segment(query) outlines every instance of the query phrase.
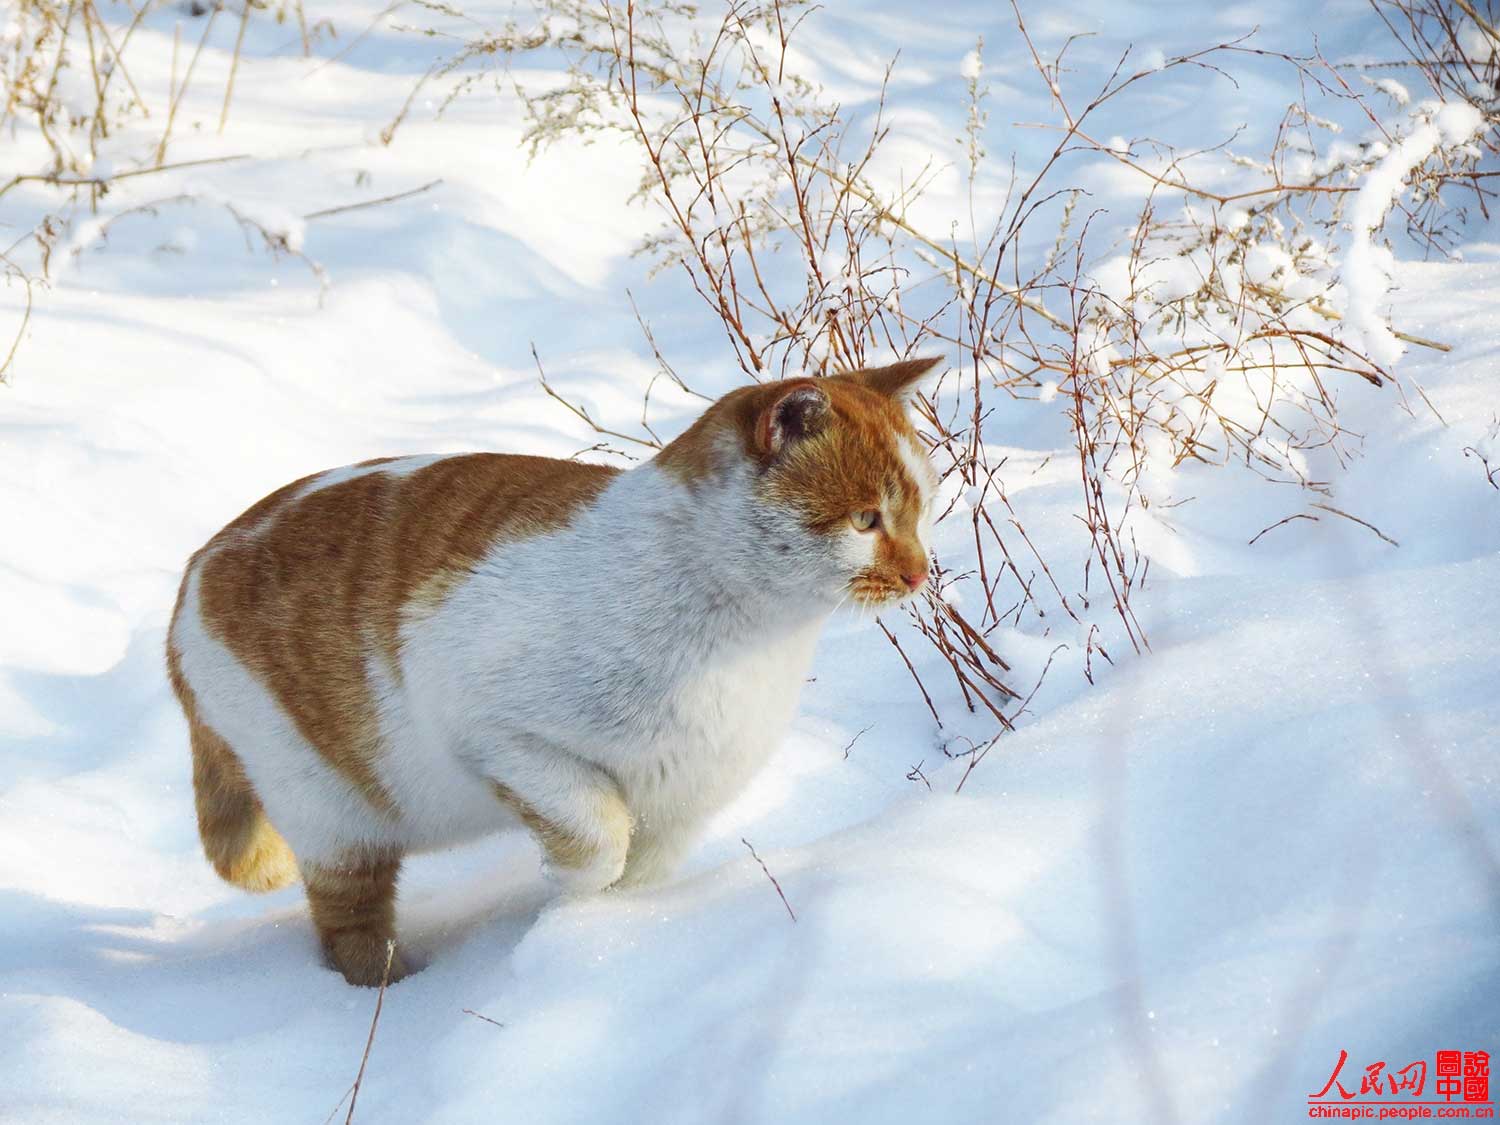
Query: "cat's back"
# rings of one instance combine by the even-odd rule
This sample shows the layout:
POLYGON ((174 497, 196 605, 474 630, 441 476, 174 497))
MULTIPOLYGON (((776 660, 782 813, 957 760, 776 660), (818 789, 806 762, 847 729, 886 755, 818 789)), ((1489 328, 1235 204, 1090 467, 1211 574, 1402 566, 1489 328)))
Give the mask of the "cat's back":
MULTIPOLYGON (((197 577, 200 613, 225 642, 247 644, 253 636, 293 661, 299 652, 325 666, 338 649, 353 648, 394 660, 402 614, 440 597, 498 542, 528 538, 562 527, 602 492, 618 470, 572 461, 521 455, 475 453, 441 456, 379 459, 315 474, 272 492, 218 532, 193 558, 186 578, 197 577)), ((271 652, 249 654, 257 664, 272 656, 271 652)))

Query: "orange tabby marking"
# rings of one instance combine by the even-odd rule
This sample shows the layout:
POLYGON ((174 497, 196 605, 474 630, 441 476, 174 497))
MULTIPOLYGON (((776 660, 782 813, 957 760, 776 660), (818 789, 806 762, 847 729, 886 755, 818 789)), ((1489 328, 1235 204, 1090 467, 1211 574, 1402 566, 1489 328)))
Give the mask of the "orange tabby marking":
POLYGON ((354 783, 372 806, 390 816, 400 813, 376 776, 374 762, 381 748, 365 662, 377 653, 399 678, 399 629, 409 604, 434 602, 496 539, 538 534, 565 524, 572 511, 594 498, 617 471, 606 467, 526 456, 471 454, 442 459, 403 477, 379 471, 319 488, 315 476, 272 493, 210 540, 202 552, 200 597, 205 624, 265 686, 327 762, 354 783))

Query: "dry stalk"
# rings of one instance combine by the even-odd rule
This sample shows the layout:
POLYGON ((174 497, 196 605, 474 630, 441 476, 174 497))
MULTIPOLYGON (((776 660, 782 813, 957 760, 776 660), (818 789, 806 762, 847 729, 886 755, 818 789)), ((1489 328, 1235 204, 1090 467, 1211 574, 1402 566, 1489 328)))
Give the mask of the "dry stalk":
POLYGON ((439 178, 415 188, 373 199, 321 209, 304 215, 302 219, 309 221, 329 217, 333 215, 369 208, 403 200, 426 192, 442 184, 443 180, 439 178))
MULTIPOLYGON (((382 1011, 384 998, 390 982, 390 974, 396 946, 394 940, 387 940, 387 956, 369 1030, 357 1073, 352 1085, 345 1095, 350 1100, 345 1120, 345 1125, 352 1125, 358 1096, 360 1091, 382 1011)), ((329 1116, 330 1120, 337 1112, 339 1106, 335 1106, 329 1116)), ((341 1098, 339 1105, 344 1102, 341 1098)))
MULTIPOLYGON (((539 0, 537 21, 458 35, 461 46, 431 69, 383 135, 390 141, 424 87, 443 84, 442 107, 492 73, 522 97, 532 151, 565 137, 623 136, 642 156, 639 194, 661 206, 666 222, 641 250, 697 295, 748 380, 826 373, 939 344, 952 360, 941 386, 919 404, 920 428, 949 496, 940 520, 964 520, 975 564, 960 574, 934 562, 935 594, 914 610, 911 623, 940 661, 918 667, 891 626, 881 623, 938 726, 949 698, 1004 731, 1027 702, 1006 684, 997 628, 1079 628, 1083 675, 1120 645, 1150 649, 1133 604, 1150 571, 1133 528, 1192 497, 1165 493, 1163 479, 1205 466, 1233 468, 1322 497, 1361 441, 1339 422, 1339 396, 1390 386, 1393 373, 1348 337, 1334 293, 1346 206, 1381 155, 1380 146, 1328 145, 1322 107, 1331 104, 1391 144, 1399 129, 1327 59, 1262 50, 1245 37, 1134 70, 1123 57, 1097 90, 1075 97, 1061 51, 1047 58, 1013 4, 1015 43, 1052 106, 1048 143, 1030 174, 1010 177, 1006 196, 984 227, 971 203, 985 161, 986 87, 979 72, 967 79, 964 134, 971 195, 967 237, 934 235, 911 217, 939 167, 912 168, 896 183, 872 173, 890 131, 885 82, 860 127, 796 67, 792 44, 814 8, 801 0, 741 0, 710 15, 668 0, 539 0), (1228 151, 1228 141, 1182 154, 1155 142, 1101 141, 1093 126, 1101 107, 1130 96, 1159 69, 1194 68, 1220 74, 1237 64, 1284 68, 1303 93, 1283 114, 1271 152, 1253 161, 1228 151), (992 432, 1001 403, 1040 399, 1067 410, 1076 458, 1076 516, 1087 535, 1087 556, 1060 567, 1011 502, 992 432), (1098 232, 1067 175, 1080 153, 1114 161, 1149 183, 1149 198, 1124 242, 1098 232), (536 92, 515 87, 514 56, 557 50, 569 61, 566 81, 536 92), (1208 187, 1197 178, 1209 156, 1251 166, 1244 185, 1208 187), (922 679, 933 666, 953 678, 945 697, 922 679), (1051 221, 1055 237, 1035 237, 1051 221)), ((1412 190, 1394 211, 1433 253, 1448 245, 1454 192, 1485 208, 1489 192, 1474 154, 1444 150, 1409 175, 1412 190)), ((651 391, 657 377, 687 388, 636 310, 658 370, 643 390, 639 438, 609 426, 543 380, 543 388, 600 436, 654 450, 651 391)), ((1397 331, 1404 343, 1442 349, 1445 344, 1397 331)), ((1421 25, 1430 9, 1404 8, 1421 25)))
POLYGON ((792 922, 796 923, 797 919, 794 911, 779 883, 749 841, 742 837, 741 841, 747 848, 752 856, 770 881, 781 900, 792 922))
POLYGON ((238 27, 225 89, 225 93, 217 130, 221 135, 226 127, 246 30, 248 26, 251 9, 251 0, 243 0, 241 17, 238 27))
MULTIPOLYGON (((179 69, 180 23, 174 31, 170 78, 165 105, 152 110, 127 64, 135 34, 154 4, 97 0, 17 0, 9 14, 21 34, 0 41, 0 127, 11 133, 30 129, 43 143, 48 157, 36 166, 7 170, 7 178, 0 180, 0 199, 25 184, 56 189, 56 200, 37 220, 29 219, 11 245, 0 248, 0 279, 26 288, 18 329, 4 328, 0 381, 9 375, 32 313, 35 284, 48 281, 52 255, 81 211, 98 212, 102 200, 117 186, 142 176, 249 159, 238 154, 169 163, 164 159, 177 114, 215 23, 220 4, 208 5, 207 18, 184 74, 179 69), (108 172, 98 163, 100 141, 114 138, 136 118, 164 121, 152 153, 141 153, 142 165, 108 172), (76 70, 87 78, 87 94, 62 99, 63 77, 76 70)), ((306 42, 332 28, 323 20, 308 30, 300 0, 247 0, 240 17, 219 125, 225 127, 248 24, 254 11, 267 11, 279 22, 294 14, 306 42)), ((327 279, 322 267, 295 249, 282 232, 271 230, 228 203, 224 204, 245 231, 260 235, 260 243, 273 252, 301 257, 326 289, 327 279)), ((145 203, 114 215, 149 212, 154 205, 145 203)))

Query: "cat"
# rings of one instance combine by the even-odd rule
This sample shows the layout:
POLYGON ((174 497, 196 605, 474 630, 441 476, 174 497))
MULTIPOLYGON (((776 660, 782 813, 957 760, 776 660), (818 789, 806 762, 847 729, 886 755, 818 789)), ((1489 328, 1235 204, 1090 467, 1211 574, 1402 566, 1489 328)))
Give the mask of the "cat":
POLYGON ((206 855, 222 878, 252 892, 303 882, 325 958, 352 984, 375 985, 409 971, 394 938, 395 889, 401 858, 521 824, 538 837, 548 871, 565 890, 589 892, 667 877, 707 817, 739 792, 785 736, 823 624, 842 601, 880 609, 914 596, 928 578, 928 514, 937 479, 906 411, 917 387, 938 361, 929 357, 855 372, 746 386, 724 395, 652 459, 626 471, 568 460, 486 453, 379 459, 297 480, 261 500, 210 539, 187 563, 167 639, 167 672, 189 724, 198 825, 206 855))

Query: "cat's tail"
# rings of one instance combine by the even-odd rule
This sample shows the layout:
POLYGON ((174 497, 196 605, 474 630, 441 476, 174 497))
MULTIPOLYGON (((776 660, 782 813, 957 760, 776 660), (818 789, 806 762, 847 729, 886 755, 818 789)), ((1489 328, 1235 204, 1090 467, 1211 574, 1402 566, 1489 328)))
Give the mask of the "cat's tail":
POLYGON ((192 772, 199 832, 205 854, 219 875, 228 882, 251 892, 268 892, 288 885, 298 879, 298 868, 292 849, 269 821, 240 760, 228 743, 198 717, 195 696, 182 675, 174 646, 169 644, 167 661, 170 680, 189 723, 193 765, 192 772))
POLYGON ((251 892, 267 892, 289 885, 298 879, 297 863, 291 848, 270 822, 233 749, 206 725, 195 721, 190 724, 193 761, 193 777, 199 833, 206 856, 222 879, 251 892))

